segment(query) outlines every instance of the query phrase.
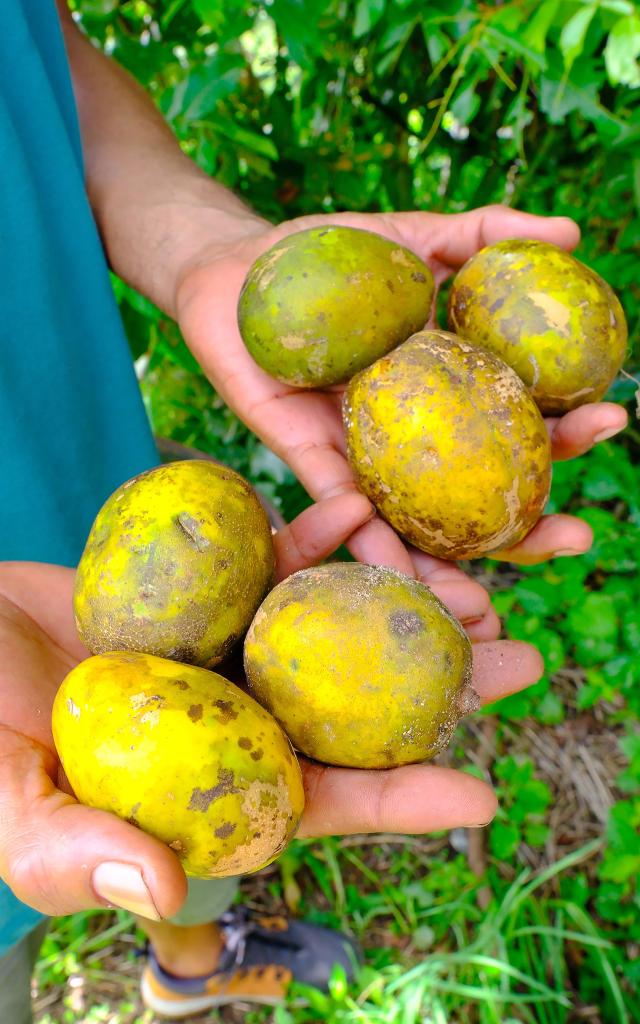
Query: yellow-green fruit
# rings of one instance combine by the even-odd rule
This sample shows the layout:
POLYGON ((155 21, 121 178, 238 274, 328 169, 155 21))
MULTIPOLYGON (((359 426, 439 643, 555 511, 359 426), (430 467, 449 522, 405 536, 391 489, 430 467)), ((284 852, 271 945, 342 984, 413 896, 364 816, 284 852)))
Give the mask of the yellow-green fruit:
POLYGON ((434 280, 428 268, 413 252, 377 234, 347 227, 327 226, 292 234, 274 245, 255 262, 246 279, 239 299, 238 318, 242 338, 255 361, 274 378, 298 387, 320 387, 347 381, 352 375, 401 343, 428 321, 434 293, 434 280))
POLYGON ((540 241, 506 240, 482 249, 463 266, 454 279, 449 298, 449 327, 473 343, 491 349, 514 369, 525 383, 544 414, 557 415, 586 403, 598 401, 606 392, 624 361, 627 341, 627 329, 623 310, 613 290, 600 276, 562 249, 540 241))
POLYGON ((107 500, 94 523, 78 568, 74 597, 76 621, 81 640, 94 654, 115 650, 134 650, 210 667, 220 661, 244 634, 274 575, 274 552, 268 518, 251 486, 236 472, 205 460, 185 460, 157 467, 125 483, 107 500))
POLYGON ((257 870, 277 856, 293 837, 303 810, 304 796, 300 769, 287 738, 272 717, 250 697, 216 673, 148 655, 130 652, 115 652, 86 659, 68 674, 58 691, 53 707, 53 732, 57 751, 77 799, 83 804, 116 814, 167 844, 176 852, 187 874, 202 877, 221 877, 257 870))
POLYGON ((359 486, 386 520, 411 543, 425 552, 447 559, 475 558, 516 545, 531 529, 540 516, 548 496, 551 476, 550 445, 542 416, 516 373, 496 356, 446 332, 432 330, 418 333, 389 355, 355 377, 345 393, 343 410, 349 459, 359 486))
POLYGON ((429 759, 446 745, 460 717, 479 706, 471 681, 471 644, 459 623, 425 585, 394 570, 357 563, 336 563, 301 571, 284 580, 265 598, 245 638, 245 669, 250 691, 278 720, 297 749, 322 762, 356 768, 385 768, 429 759))

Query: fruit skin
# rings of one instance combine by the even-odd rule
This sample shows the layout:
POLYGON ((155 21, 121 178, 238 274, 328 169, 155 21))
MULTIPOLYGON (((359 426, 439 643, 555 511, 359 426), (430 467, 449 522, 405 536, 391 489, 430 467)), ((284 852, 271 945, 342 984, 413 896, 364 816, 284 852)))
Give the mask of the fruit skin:
POLYGON ((463 628, 427 587, 395 570, 358 563, 335 563, 300 571, 280 583, 264 600, 245 638, 245 669, 250 692, 277 718, 297 750, 326 763, 359 768, 388 768, 431 758, 446 745, 460 717, 478 706, 478 698, 471 686, 471 646, 463 628))
POLYGON ((93 525, 78 568, 74 596, 74 607, 79 635, 92 654, 118 650, 135 650, 209 667, 219 662, 243 635, 273 578, 275 561, 269 520, 251 486, 238 473, 205 460, 186 460, 163 465, 138 476, 119 487, 101 509, 93 525))
POLYGON ((448 321, 450 328, 470 341, 489 349, 510 365, 526 384, 544 415, 558 415, 584 404, 598 401, 606 392, 625 360, 627 328, 621 304, 608 283, 566 251, 548 243, 523 240, 506 240, 482 249, 465 263, 454 279, 449 298, 448 321))
POLYGON ((406 339, 428 321, 434 293, 434 280, 428 268, 413 252, 373 232, 338 226, 328 226, 301 231, 277 242, 253 264, 243 286, 238 305, 238 322, 245 345, 256 362, 274 378, 297 387, 321 387, 343 382, 406 339))
POLYGON ((421 332, 353 379, 345 393, 343 409, 349 459, 358 485, 382 515, 399 533, 421 550, 445 559, 475 558, 515 545, 530 531, 542 513, 549 491, 551 475, 550 444, 542 417, 516 373, 492 354, 446 332, 432 330, 421 332))
POLYGON ((186 873, 198 877, 222 877, 256 870, 273 860, 293 837, 305 803, 300 769, 290 744, 273 718, 246 694, 214 672, 139 653, 117 652, 88 658, 68 674, 55 697, 52 723, 56 747, 68 778, 80 803, 114 813, 167 844, 176 852, 186 873))

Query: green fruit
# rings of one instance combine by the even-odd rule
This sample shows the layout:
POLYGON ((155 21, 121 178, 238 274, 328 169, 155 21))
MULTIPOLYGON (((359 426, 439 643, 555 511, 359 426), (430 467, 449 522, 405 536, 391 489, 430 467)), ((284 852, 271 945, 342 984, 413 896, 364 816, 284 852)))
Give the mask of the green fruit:
POLYGON ((463 266, 454 279, 449 297, 449 325, 451 329, 473 343, 491 350, 511 366, 526 384, 542 412, 547 415, 558 415, 586 403, 598 401, 606 392, 625 359, 627 330, 623 309, 614 292, 603 279, 564 250, 542 241, 506 240, 482 249, 463 266))
POLYGON ((352 375, 398 345, 428 321, 435 287, 430 270, 413 252, 375 233, 346 227, 328 226, 303 231, 283 238, 257 260, 249 272, 240 295, 238 317, 241 335, 254 360, 274 378, 297 387, 322 387, 347 381, 352 375))
POLYGON ((216 665, 243 635, 273 578, 275 561, 269 521, 253 489, 238 473, 205 460, 185 460, 157 467, 123 484, 105 503, 94 523, 77 571, 74 600, 77 629, 84 644, 94 654, 117 650, 134 650, 205 666, 216 665))
POLYGON ((394 570, 357 563, 335 564, 302 570, 281 582, 266 598, 257 613, 245 640, 245 669, 251 693, 275 716, 297 749, 322 762, 356 768, 387 768, 431 758, 446 745, 460 717, 478 706, 477 696, 471 686, 471 645, 461 626, 426 586, 394 570))
POLYGON ((410 542, 425 552, 446 559, 476 558, 515 545, 530 531, 541 515, 549 493, 551 474, 550 445, 542 416, 517 375, 496 356, 445 332, 433 330, 421 332, 353 379, 345 393, 343 409, 349 461, 358 485, 385 519, 410 542))
POLYGON ((293 837, 305 804, 300 768, 287 739, 271 716, 252 699, 216 673, 143 654, 117 652, 89 658, 69 672, 55 698, 52 723, 57 751, 77 799, 83 804, 116 814, 167 844, 176 852, 187 874, 202 877, 223 877, 257 870, 276 857, 293 837))

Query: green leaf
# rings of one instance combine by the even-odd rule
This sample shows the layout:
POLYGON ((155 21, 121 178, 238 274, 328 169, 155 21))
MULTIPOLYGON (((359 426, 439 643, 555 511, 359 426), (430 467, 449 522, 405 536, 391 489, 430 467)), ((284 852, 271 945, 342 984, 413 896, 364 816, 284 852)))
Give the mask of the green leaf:
POLYGON ((633 14, 635 8, 632 0, 598 0, 598 5, 601 9, 623 14, 633 14))
POLYGON ((561 124, 569 113, 577 111, 608 135, 616 134, 625 127, 625 122, 600 104, 599 91, 603 76, 598 71, 593 61, 583 58, 572 66, 570 75, 567 79, 566 70, 550 57, 548 69, 540 79, 540 106, 552 124, 561 124))
POLYGON ((555 630, 547 629, 539 629, 533 636, 533 641, 539 649, 543 657, 545 664, 545 670, 547 674, 551 674, 555 672, 563 666, 566 659, 564 645, 562 639, 555 630))
POLYGON ((480 98, 475 91, 476 83, 472 81, 458 95, 451 105, 450 109, 456 119, 460 124, 465 125, 469 124, 477 114, 481 103, 480 98))
POLYGON ((593 637, 603 640, 614 639, 617 635, 618 625, 617 614, 611 597, 607 594, 588 594, 583 602, 570 609, 567 619, 570 631, 574 636, 587 637, 593 637))
POLYGON ((550 826, 541 823, 530 823, 526 825, 524 832, 525 836, 525 841, 532 846, 543 846, 547 841, 551 832, 550 826))
POLYGON ((565 708, 561 699, 553 690, 549 690, 542 699, 535 709, 535 716, 538 720, 547 725, 553 725, 561 723, 565 718, 565 708))
POLYGON ((503 29, 499 29, 489 23, 484 35, 500 45, 501 49, 515 56, 524 58, 532 70, 545 70, 547 63, 546 59, 538 49, 522 41, 522 37, 512 35, 503 29))
MULTIPOLYGON (((224 18, 224 9, 226 0, 192 0, 192 5, 195 11, 204 23, 216 28, 224 18)), ((167 27, 174 11, 170 8, 169 16, 165 15, 163 22, 163 27, 167 27)), ((184 0, 175 0, 171 7, 173 8, 184 2, 184 0)))
POLYGON ((499 821, 494 821, 490 830, 490 845, 491 851, 496 858, 501 859, 507 859, 511 858, 519 846, 521 835, 519 828, 512 823, 499 821))
POLYGON ((353 36, 357 39, 369 32, 378 22, 384 13, 386 6, 386 0, 358 0, 355 13, 353 32, 353 36))
POLYGON ((426 48, 432 65, 436 66, 451 48, 451 41, 443 31, 430 25, 425 25, 424 21, 422 26, 426 48))
POLYGON ((558 12, 558 5, 557 0, 548 0, 537 7, 533 16, 524 28, 521 38, 540 54, 544 53, 548 32, 558 12))
POLYGON ((619 631, 619 620, 613 599, 608 595, 597 593, 589 593, 583 601, 572 608, 567 618, 567 624, 575 642, 577 656, 580 663, 589 665, 612 657, 616 650, 619 631))
POLYGON ((207 119, 207 126, 234 142, 239 147, 253 151, 271 160, 277 160, 278 152, 272 139, 260 133, 245 128, 228 118, 209 115, 207 119))
POLYGON ((407 19, 405 15, 401 20, 390 25, 379 42, 380 48, 385 54, 378 62, 376 68, 378 75, 385 75, 397 63, 417 23, 417 18, 413 17, 407 19))
POLYGON ((314 54, 321 52, 323 44, 323 35, 319 28, 319 23, 326 10, 327 4, 322 0, 274 0, 269 12, 275 21, 278 31, 283 37, 291 57, 300 67, 312 62, 314 54))
POLYGON ((200 119, 212 112, 220 100, 235 91, 239 83, 244 62, 241 56, 223 51, 212 56, 208 61, 204 62, 186 78, 179 82, 172 93, 168 93, 164 99, 163 105, 166 118, 170 121, 182 116, 188 121, 200 119))
POLYGON ((552 797, 551 791, 545 782, 535 777, 525 782, 518 784, 515 795, 516 799, 511 814, 518 820, 523 821, 528 814, 542 814, 551 801, 552 797))
POLYGON ((551 615, 563 604, 563 596, 557 585, 540 577, 525 578, 514 585, 514 592, 521 607, 527 612, 536 615, 551 615))
POLYGON ((587 6, 578 11, 567 21, 562 30, 559 43, 564 59, 565 67, 571 67, 577 56, 581 53, 585 37, 592 20, 597 10, 597 6, 587 6))
MULTIPOLYGON (((629 854, 618 854, 607 856, 599 872, 601 878, 616 882, 623 882, 637 875, 640 871, 640 855, 628 853, 629 854)), ((636 836, 636 842, 640 842, 640 837, 636 836)))
POLYGON ((622 84, 634 87, 640 86, 640 67, 638 60, 640 53, 640 14, 635 13, 627 17, 619 19, 613 27, 608 37, 604 53, 605 63, 609 80, 613 85, 622 84))

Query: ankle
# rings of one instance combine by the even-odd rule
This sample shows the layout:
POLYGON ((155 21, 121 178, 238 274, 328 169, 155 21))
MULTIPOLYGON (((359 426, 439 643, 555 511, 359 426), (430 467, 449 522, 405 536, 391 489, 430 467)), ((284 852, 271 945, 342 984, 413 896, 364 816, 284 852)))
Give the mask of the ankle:
POLYGON ((224 946, 220 930, 215 923, 191 928, 174 928, 167 934, 155 934, 149 936, 153 950, 160 967, 168 973, 181 978, 189 978, 205 976, 215 972, 224 946))

